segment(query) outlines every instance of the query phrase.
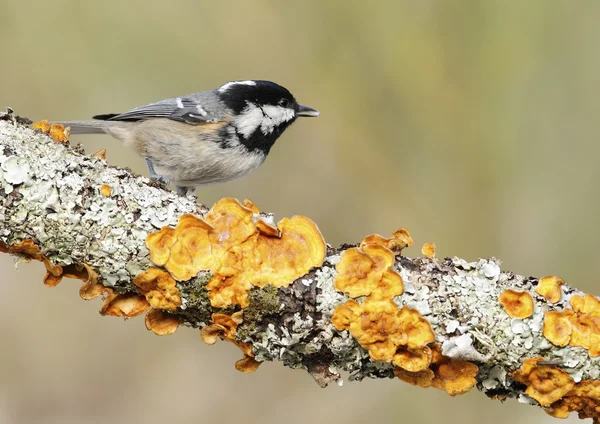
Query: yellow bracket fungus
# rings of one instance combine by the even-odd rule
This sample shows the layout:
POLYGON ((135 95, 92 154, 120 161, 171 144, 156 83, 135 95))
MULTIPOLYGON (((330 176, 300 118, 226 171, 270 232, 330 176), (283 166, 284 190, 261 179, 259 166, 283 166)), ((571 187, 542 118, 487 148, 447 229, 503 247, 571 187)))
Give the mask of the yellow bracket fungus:
POLYGON ((112 192, 112 190, 110 186, 106 184, 103 184, 100 188, 100 193, 104 196, 106 197, 110 197, 112 192))
POLYGON ((45 134, 49 135, 55 142, 60 143, 67 143, 69 139, 70 133, 70 127, 65 127, 60 124, 51 124, 48 120, 43 120, 33 124, 33 128, 39 130, 45 134))
POLYGON ((176 286, 176 282, 170 274, 163 270, 156 268, 151 268, 140 274, 134 278, 133 282, 138 288, 143 296, 144 295, 149 304, 155 309, 172 310, 181 305, 181 299, 178 290, 176 286))
POLYGON ((413 240, 407 229, 403 228, 399 228, 393 232, 391 238, 385 238, 378 234, 372 234, 366 237, 361 241, 360 246, 362 248, 366 245, 371 244, 380 245, 385 247, 397 254, 401 253, 403 249, 409 247, 413 244, 413 240))
MULTIPOLYGON (((400 364, 407 363, 407 355, 405 350, 401 349, 399 356, 395 358, 396 353, 400 347, 407 347, 411 349, 421 349, 434 340, 434 335, 428 322, 415 310, 405 306, 401 310, 391 299, 379 300, 368 297, 361 305, 354 300, 350 300, 336 308, 332 317, 332 322, 338 330, 349 330, 350 334, 367 350, 374 361, 380 361, 391 362, 395 360, 400 364)), ((422 352, 414 352, 415 355, 428 356, 422 352)))
POLYGON ((585 380, 576 384, 574 388, 569 391, 566 395, 546 409, 548 414, 557 418, 567 418, 570 412, 578 412, 579 418, 582 419, 591 418, 596 422, 600 421, 600 381, 585 380))
POLYGON ((424 255, 423 256, 429 259, 434 259, 435 257, 435 250, 436 248, 434 243, 425 243, 422 248, 420 252, 424 255))
POLYGON ((526 292, 511 290, 510 289, 502 292, 499 297, 500 302, 504 308, 505 312, 512 318, 518 318, 522 319, 530 317, 534 311, 534 304, 532 296, 526 292))
POLYGON ((452 396, 463 394, 469 391, 476 383, 476 376, 478 372, 478 367, 474 364, 466 361, 449 358, 441 354, 439 345, 435 344, 431 346, 430 364, 425 368, 415 372, 398 367, 395 368, 395 374, 397 378, 410 384, 425 388, 430 387, 434 387, 445 391, 452 396))
POLYGON ((373 296, 379 299, 392 298, 403 293, 404 288, 400 275, 392 269, 395 257, 393 252, 385 246, 377 244, 367 244, 360 248, 352 248, 345 251, 336 267, 338 273, 334 281, 334 286, 337 291, 346 293, 350 297, 373 296))
POLYGON ((169 335, 175 332, 181 323, 180 319, 162 310, 151 308, 147 313, 145 317, 145 324, 147 329, 153 332, 157 335, 169 335))
POLYGON ((125 320, 142 314, 148 310, 150 306, 146 299, 142 296, 135 293, 116 293, 107 288, 106 291, 108 295, 104 300, 104 302, 100 310, 100 314, 104 316, 108 316, 123 317, 125 320))
POLYGON ((560 399, 568 393, 574 388, 575 384, 572 378, 564 371, 559 368, 536 364, 544 358, 535 358, 524 360, 522 369, 510 374, 515 380, 524 384, 527 386, 525 393, 529 396, 537 401, 543 406, 549 406, 560 399))
POLYGON ((537 286, 535 290, 537 294, 545 298, 548 302, 552 303, 556 303, 561 300, 562 294, 562 285, 564 285, 564 280, 554 276, 549 276, 540 278, 537 286))
POLYGON ((82 265, 72 264, 63 267, 57 264, 53 264, 47 257, 42 254, 40 249, 31 239, 27 239, 20 243, 10 246, 0 242, 0 252, 20 255, 28 260, 34 260, 41 261, 44 265, 46 269, 46 274, 43 279, 44 284, 49 287, 54 287, 62 281, 62 278, 70 278, 79 279, 85 282, 80 289, 80 297, 85 300, 90 300, 103 294, 106 288, 98 283, 98 275, 91 267, 86 264, 82 265))
POLYGON ((242 351, 244 357, 236 362, 235 366, 237 370, 248 373, 253 372, 260 366, 261 362, 255 360, 251 344, 237 341, 235 335, 237 327, 241 322, 242 313, 239 311, 230 316, 226 314, 212 314, 212 323, 201 330, 201 339, 206 343, 211 345, 216 343, 218 338, 234 344, 242 351))

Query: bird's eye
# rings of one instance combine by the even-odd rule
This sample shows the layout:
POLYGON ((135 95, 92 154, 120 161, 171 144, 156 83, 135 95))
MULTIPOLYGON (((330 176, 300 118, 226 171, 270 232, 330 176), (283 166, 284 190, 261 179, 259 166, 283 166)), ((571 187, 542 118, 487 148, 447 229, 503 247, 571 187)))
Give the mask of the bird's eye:
POLYGON ((277 103, 281 106, 284 107, 284 108, 289 106, 289 100, 287 98, 283 98, 277 103))

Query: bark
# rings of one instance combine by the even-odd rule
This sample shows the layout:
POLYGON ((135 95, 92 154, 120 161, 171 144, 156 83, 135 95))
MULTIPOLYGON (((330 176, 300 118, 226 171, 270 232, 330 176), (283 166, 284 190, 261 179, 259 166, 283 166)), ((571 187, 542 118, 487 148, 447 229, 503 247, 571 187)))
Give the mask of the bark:
MULTIPOLYGON (((80 148, 56 143, 47 136, 29 128, 11 114, 0 114, 0 241, 9 247, 30 238, 54 264, 86 264, 96 271, 102 284, 119 292, 138 292, 132 278, 152 266, 145 243, 146 235, 166 225, 176 225, 179 216, 185 213, 206 214, 208 208, 197 204, 193 197, 184 198, 148 179, 134 174, 129 170, 108 166, 104 160, 85 155, 80 148), (110 196, 100 193, 103 184, 110 187, 110 196)), ((570 296, 582 294, 565 283, 560 302, 552 305, 534 291, 539 280, 500 270, 500 261, 492 258, 471 262, 458 258, 433 259, 396 256, 395 270, 403 277, 404 293, 392 299, 399 307, 406 306, 417 309, 429 322, 444 356, 472 362, 478 366, 477 387, 489 396, 518 397, 522 402, 537 403, 524 394, 525 386, 514 381, 508 374, 521 368, 524 359, 541 357, 561 366, 575 381, 597 380, 600 374, 600 358, 591 358, 587 350, 579 347, 557 347, 542 335, 544 312, 568 308, 570 296), (535 299, 534 315, 525 319, 510 318, 497 299, 505 289, 528 291, 535 299)), ((334 310, 350 298, 334 289, 335 266, 344 251, 354 245, 344 245, 339 248, 329 247, 325 263, 285 288, 252 288, 249 307, 244 310, 244 322, 238 327, 237 340, 251 343, 257 361, 279 360, 289 367, 307 369, 322 387, 334 381, 341 385, 341 372, 346 372, 350 381, 366 378, 394 378, 394 365, 371 360, 368 352, 346 331, 337 331, 330 320, 334 310)), ((218 310, 210 306, 205 289, 210 273, 202 273, 188 282, 177 283, 184 304, 175 312, 190 327, 201 328, 210 323, 211 314, 217 312, 231 313, 234 309, 218 310)))

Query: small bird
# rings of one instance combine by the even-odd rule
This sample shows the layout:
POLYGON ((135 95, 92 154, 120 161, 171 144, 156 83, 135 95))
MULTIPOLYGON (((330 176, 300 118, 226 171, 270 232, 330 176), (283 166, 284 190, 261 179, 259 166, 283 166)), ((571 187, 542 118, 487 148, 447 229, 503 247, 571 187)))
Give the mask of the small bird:
POLYGON ((246 175, 263 163, 276 140, 297 117, 315 117, 320 114, 317 110, 298 104, 293 95, 285 88, 270 81, 258 80, 229 81, 218 88, 137 107, 125 113, 96 115, 92 120, 58 122, 63 125, 71 127, 71 134, 107 133, 136 150, 147 162, 151 178, 159 179, 167 185, 173 182, 179 195, 185 196, 194 191, 199 185, 224 182, 246 175))

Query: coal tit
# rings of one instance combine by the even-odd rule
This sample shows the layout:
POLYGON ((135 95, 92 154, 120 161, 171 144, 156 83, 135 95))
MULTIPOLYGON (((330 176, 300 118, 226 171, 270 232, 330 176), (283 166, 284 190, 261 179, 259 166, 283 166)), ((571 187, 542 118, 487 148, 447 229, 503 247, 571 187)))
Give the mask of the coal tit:
POLYGON ((318 111, 298 104, 292 94, 285 88, 270 81, 256 80, 228 82, 218 88, 185 96, 168 99, 135 108, 127 112, 94 116, 92 120, 59 122, 71 128, 71 134, 107 133, 133 148, 146 159, 151 177, 159 179, 168 184, 174 182, 178 194, 186 195, 200 185, 227 181, 247 174, 262 164, 276 140, 297 117, 315 117, 319 115, 318 111))

